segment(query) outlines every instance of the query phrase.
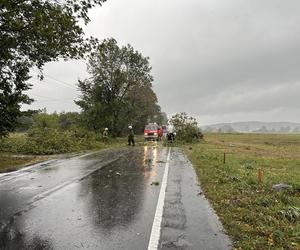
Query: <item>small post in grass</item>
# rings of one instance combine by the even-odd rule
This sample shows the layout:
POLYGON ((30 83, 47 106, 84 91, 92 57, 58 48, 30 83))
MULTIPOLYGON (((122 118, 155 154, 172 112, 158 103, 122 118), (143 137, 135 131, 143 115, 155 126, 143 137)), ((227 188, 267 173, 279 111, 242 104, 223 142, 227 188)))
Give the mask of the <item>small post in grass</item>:
POLYGON ((261 183, 263 182, 263 171, 260 167, 258 170, 257 178, 258 176, 258 182, 261 183))
POLYGON ((224 152, 223 157, 223 164, 227 163, 226 162, 226 152, 224 152))

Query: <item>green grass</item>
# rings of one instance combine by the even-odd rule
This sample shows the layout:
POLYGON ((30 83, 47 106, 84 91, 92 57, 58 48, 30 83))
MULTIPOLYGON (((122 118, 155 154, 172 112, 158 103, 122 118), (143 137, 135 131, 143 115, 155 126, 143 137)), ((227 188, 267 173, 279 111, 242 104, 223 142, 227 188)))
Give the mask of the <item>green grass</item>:
POLYGON ((183 147, 194 166, 199 177, 203 190, 215 209, 228 233, 232 237, 235 249, 300 249, 300 135, 224 134, 206 134, 205 142, 183 147), (282 192, 272 192, 272 184, 285 183, 293 187, 282 192), (263 178, 261 184, 258 180, 258 169, 263 170, 263 178), (223 157, 225 151, 227 163, 223 164, 223 157))
POLYGON ((9 172, 11 172, 19 169, 20 168, 25 166, 26 165, 36 163, 47 159, 47 158, 39 156, 16 155, 15 154, 7 153, 1 153, 0 151, 0 173, 9 172))

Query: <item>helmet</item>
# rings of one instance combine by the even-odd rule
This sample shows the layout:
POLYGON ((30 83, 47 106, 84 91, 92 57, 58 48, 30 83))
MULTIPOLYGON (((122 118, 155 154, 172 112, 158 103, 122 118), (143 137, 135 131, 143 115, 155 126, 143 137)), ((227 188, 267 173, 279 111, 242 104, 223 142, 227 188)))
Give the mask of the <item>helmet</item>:
POLYGON ((132 129, 132 126, 130 125, 127 127, 130 129, 132 129))
POLYGON ((105 128, 105 131, 108 131, 108 128, 105 128))

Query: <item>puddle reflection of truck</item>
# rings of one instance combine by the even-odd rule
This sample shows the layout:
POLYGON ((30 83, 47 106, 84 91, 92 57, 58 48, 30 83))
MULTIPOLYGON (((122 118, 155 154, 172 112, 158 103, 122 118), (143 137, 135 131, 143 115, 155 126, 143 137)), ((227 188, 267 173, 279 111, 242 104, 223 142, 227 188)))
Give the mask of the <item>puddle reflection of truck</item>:
POLYGON ((150 123, 146 125, 144 131, 144 136, 145 140, 153 140, 157 141, 161 140, 163 134, 163 130, 158 124, 154 123, 150 123))

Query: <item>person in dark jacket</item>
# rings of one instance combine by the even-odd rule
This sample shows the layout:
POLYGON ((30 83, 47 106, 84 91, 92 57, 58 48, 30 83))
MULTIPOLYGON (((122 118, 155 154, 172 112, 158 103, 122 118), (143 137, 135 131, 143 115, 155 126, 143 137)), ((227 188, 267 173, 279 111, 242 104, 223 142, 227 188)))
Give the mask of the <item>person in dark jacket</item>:
POLYGON ((134 132, 132 126, 127 127, 129 128, 128 139, 128 145, 131 146, 129 145, 135 146, 134 136, 134 132))

